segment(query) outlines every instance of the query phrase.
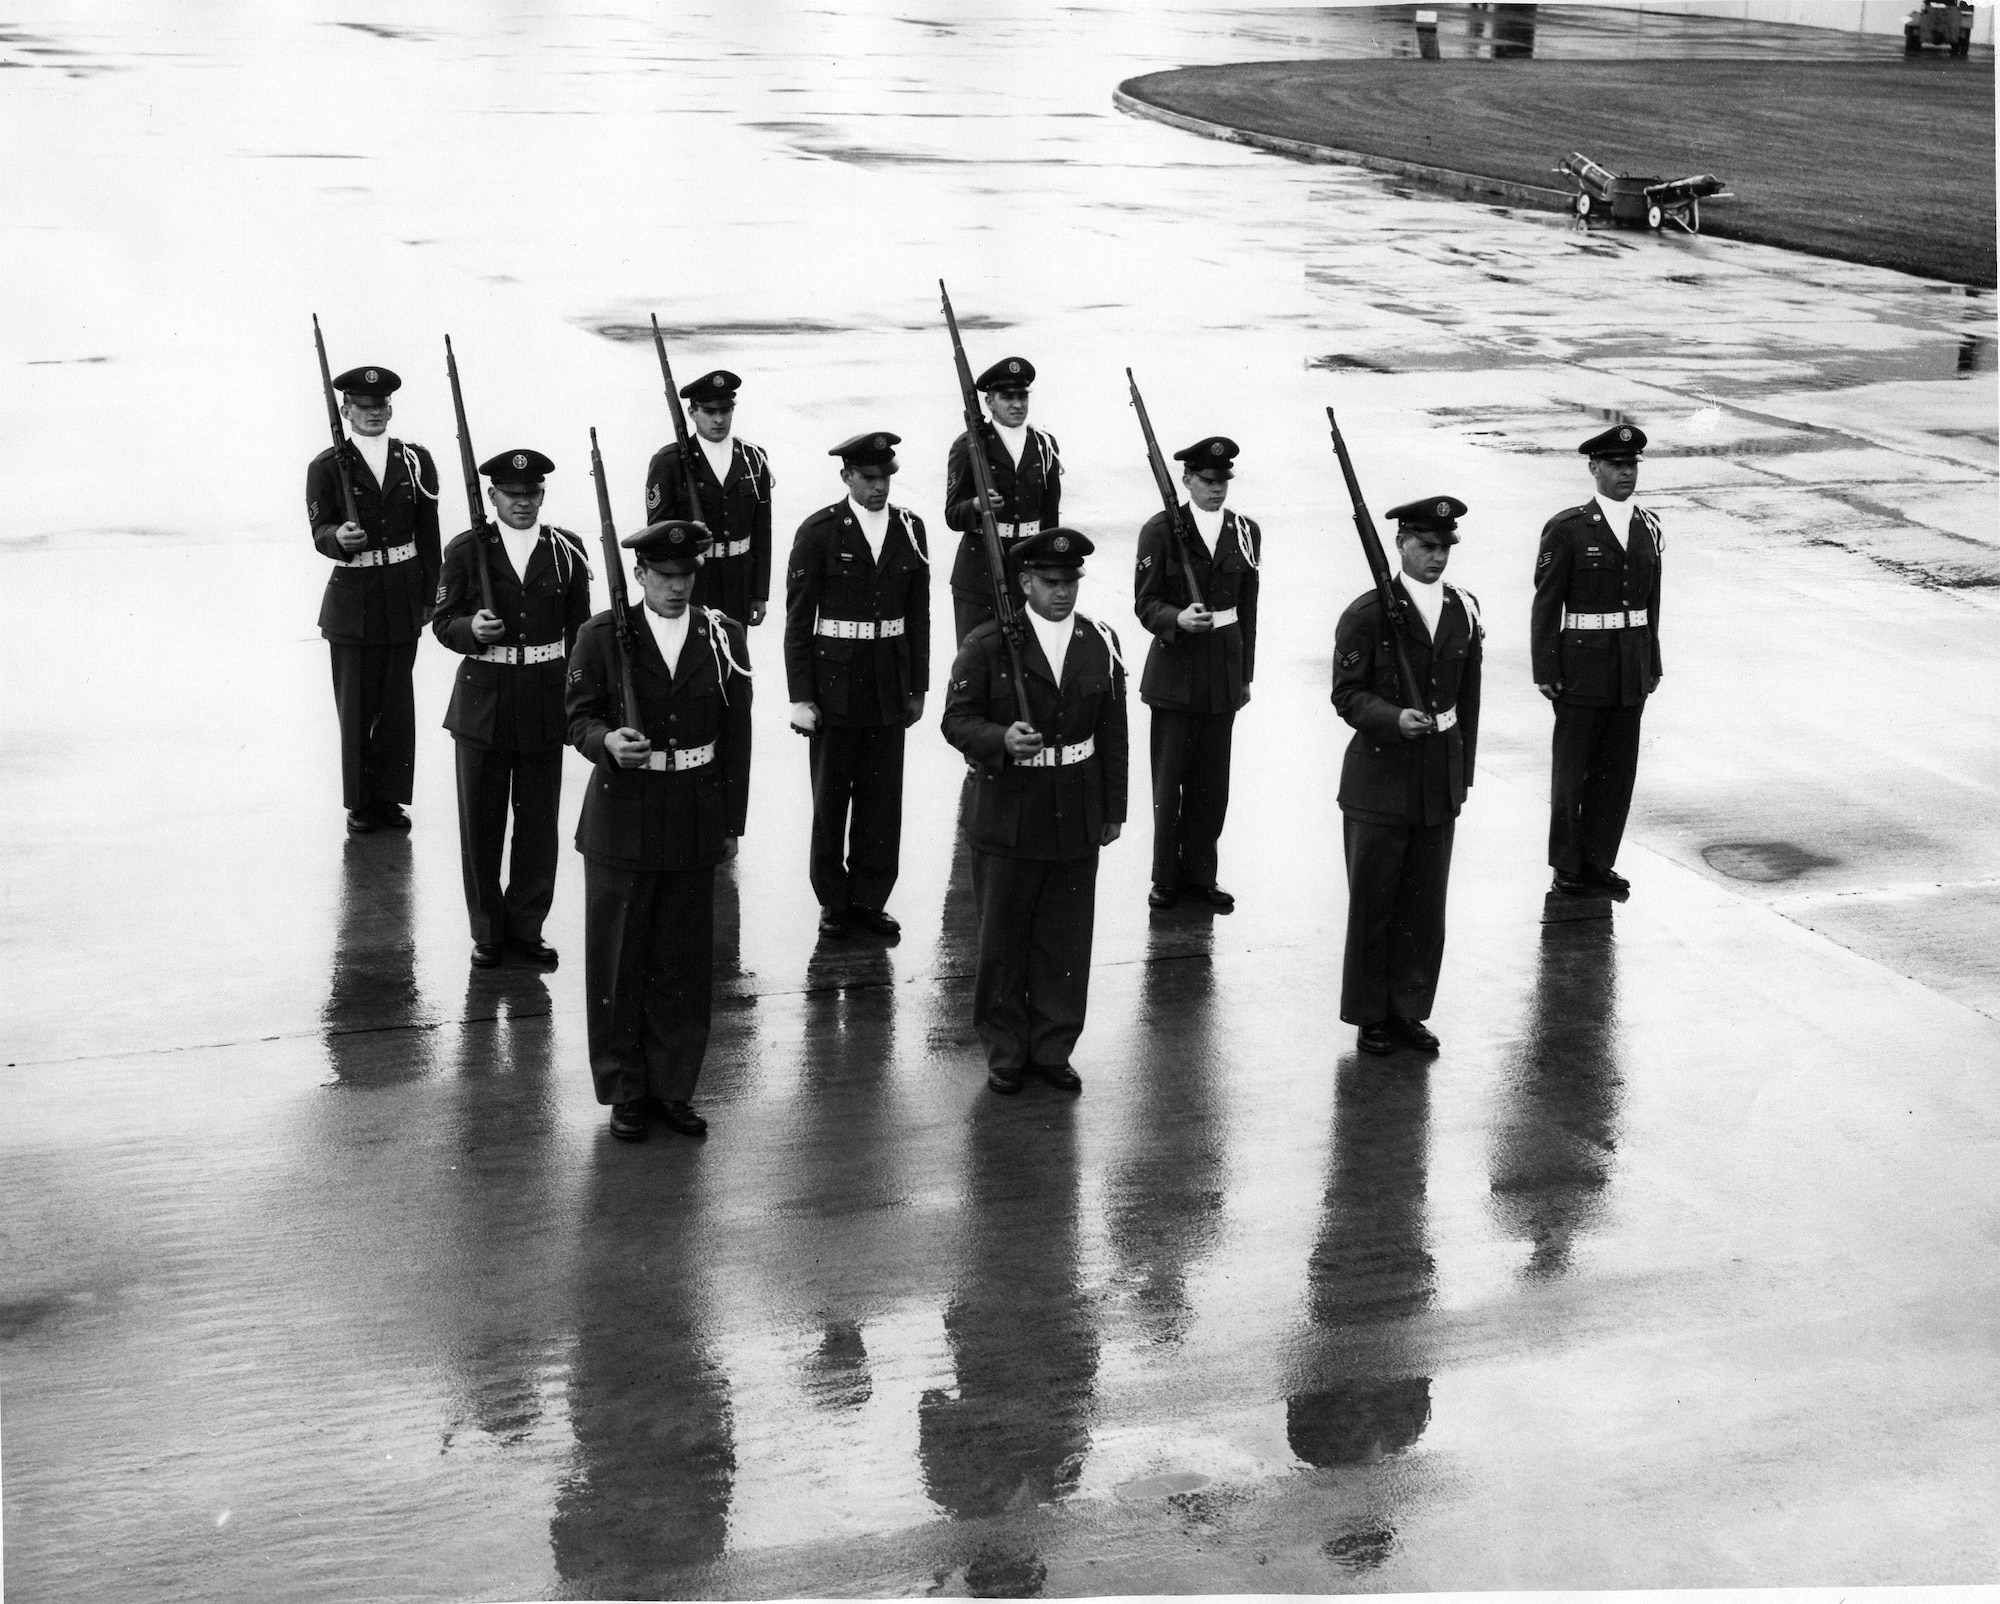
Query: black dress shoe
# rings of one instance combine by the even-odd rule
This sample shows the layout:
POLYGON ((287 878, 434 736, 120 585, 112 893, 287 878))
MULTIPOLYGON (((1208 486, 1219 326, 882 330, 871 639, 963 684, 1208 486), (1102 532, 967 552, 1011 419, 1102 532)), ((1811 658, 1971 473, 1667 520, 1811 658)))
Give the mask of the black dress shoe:
POLYGON ((692 1137, 704 1136, 708 1128, 707 1121, 686 1100, 658 1101, 657 1106, 662 1123, 675 1132, 692 1137))
POLYGON ((1154 883, 1150 888, 1147 897, 1148 906, 1154 909, 1166 909, 1174 907, 1178 900, 1178 894, 1173 888, 1154 883))
POLYGON ((1018 1069, 990 1068, 987 1082, 989 1089, 998 1094, 1011 1096, 1020 1093, 1023 1088, 1022 1072, 1018 1069))
POLYGON ((1187 893, 1223 913, 1232 912, 1235 906, 1235 897, 1218 885, 1212 884, 1207 886, 1188 886, 1183 888, 1187 893))
POLYGON ((1079 1094, 1083 1088, 1080 1076, 1067 1064, 1054 1066, 1035 1064, 1030 1067, 1039 1078, 1059 1090, 1079 1094))
POLYGON ((411 830, 412 822, 409 817, 399 805, 386 802, 379 802, 372 805, 374 816, 381 827, 405 831, 411 830))
POLYGON ((899 922, 883 910, 855 906, 847 910, 847 924, 883 937, 894 937, 900 934, 899 922))
POLYGON ((1552 890, 1558 894, 1574 897, 1596 897, 1602 895, 1602 888, 1593 880, 1580 873, 1573 874, 1558 870, 1553 875, 1552 890))
POLYGON ((1586 865, 1583 871, 1583 877, 1594 882, 1599 887, 1622 900, 1630 895, 1630 882, 1610 869, 1586 865))
POLYGON ((1357 1046, 1361 1051, 1378 1055, 1386 1055, 1396 1050, 1396 1040, 1386 1019, 1360 1027, 1357 1038, 1357 1046))
POLYGON ((363 810, 349 810, 346 815, 346 829, 351 834, 373 833, 381 827, 376 819, 363 810))
POLYGON ((824 938, 842 938, 848 934, 848 910, 822 906, 818 923, 818 934, 824 938))
POLYGON ((609 1127, 613 1137, 630 1142, 640 1142, 647 1139, 646 1105, 643 1098, 612 1104, 609 1127))
POLYGON ((1419 1051, 1434 1054, 1440 1051, 1440 1040, 1422 1022, 1393 1016, 1389 1023, 1394 1032, 1402 1038, 1405 1043, 1419 1051))
POLYGON ((559 964, 559 956, 556 950, 538 938, 509 938, 508 945, 529 962, 543 967, 554 968, 559 964))
POLYGON ((499 942, 480 942, 473 945, 470 956, 470 962, 473 967, 488 968, 500 966, 503 959, 503 948, 499 942))

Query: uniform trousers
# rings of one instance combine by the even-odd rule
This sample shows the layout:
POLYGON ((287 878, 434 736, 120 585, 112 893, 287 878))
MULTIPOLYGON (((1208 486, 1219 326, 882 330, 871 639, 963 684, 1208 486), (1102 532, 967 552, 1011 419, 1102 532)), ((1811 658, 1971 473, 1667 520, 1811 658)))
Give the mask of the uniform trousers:
POLYGON ((751 606, 752 554, 747 552, 736 557, 709 559, 697 573, 690 604, 713 608, 748 626, 751 606))
POLYGON ((553 898, 559 861, 558 820, 564 747, 528 752, 503 750, 460 738, 454 738, 462 872, 472 938, 477 943, 538 940, 553 898), (513 830, 510 871, 504 895, 500 879, 511 791, 513 830))
POLYGON ((609 1105, 650 1096, 667 1102, 692 1098, 709 1037, 712 996, 714 867, 680 871, 632 871, 585 860, 587 1035, 590 1064, 598 1102, 609 1105))
POLYGON ((995 618, 995 610, 990 602, 953 592, 952 597, 956 638, 959 645, 978 626, 995 618))
POLYGON ((1155 707, 1150 709, 1153 827, 1152 881, 1155 885, 1213 887, 1218 876, 1217 844, 1224 825, 1228 805, 1234 712, 1201 713, 1155 707))
POLYGON ((903 725, 828 728, 825 724, 809 739, 809 760, 814 808, 809 869, 812 888, 821 906, 837 909, 852 907, 881 911, 898 877, 905 737, 903 725))
POLYGON ((1549 864, 1559 872, 1575 875, 1587 866, 1608 870, 1614 866, 1629 811, 1639 747, 1643 701, 1636 705, 1599 707, 1556 703, 1553 741, 1549 864))
POLYGON ((1455 820, 1434 826, 1379 824, 1346 817, 1343 821, 1349 897, 1340 1017, 1347 1023, 1366 1026, 1392 1016, 1421 1021, 1431 1013, 1445 943, 1447 890, 1455 820))
POLYGON ((972 876, 978 937, 973 1018, 991 1069, 1018 1071, 1030 1063, 1051 1067, 1067 1065, 1085 1021, 1092 947, 1098 854, 1069 863, 1001 856, 973 849, 972 876))
POLYGON ((412 796, 416 728, 412 676, 418 642, 414 640, 385 644, 353 644, 330 640, 332 678, 341 736, 343 806, 351 811, 366 809, 372 804, 407 804, 412 796))

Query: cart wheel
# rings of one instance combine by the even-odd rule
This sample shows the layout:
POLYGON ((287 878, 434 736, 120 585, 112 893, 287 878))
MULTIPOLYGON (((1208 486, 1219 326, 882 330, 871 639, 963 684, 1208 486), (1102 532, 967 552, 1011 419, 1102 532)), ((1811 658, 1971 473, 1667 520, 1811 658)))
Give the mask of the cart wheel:
POLYGON ((1575 212, 1581 217, 1587 217, 1591 211, 1591 197, 1587 194, 1579 194, 1575 201, 1575 212))
POLYGON ((1656 204, 1649 204, 1646 215, 1648 229, 1657 230, 1661 227, 1663 216, 1660 206, 1656 204))
POLYGON ((1688 228, 1691 233, 1700 233, 1700 215, 1699 198, 1690 199, 1688 210, 1688 228))

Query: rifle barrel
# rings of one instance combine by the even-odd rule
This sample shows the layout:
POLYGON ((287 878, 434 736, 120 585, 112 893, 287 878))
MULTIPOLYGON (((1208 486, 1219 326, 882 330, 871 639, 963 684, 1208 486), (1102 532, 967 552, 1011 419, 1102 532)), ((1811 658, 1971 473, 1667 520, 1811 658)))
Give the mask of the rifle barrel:
POLYGON ((1393 576, 1361 489, 1346 445, 1331 405, 1326 408, 1334 448, 1352 501, 1354 523, 1393 642, 1403 696, 1417 712, 1430 712, 1424 690, 1413 671, 1407 645, 1408 622, 1402 603, 1397 600, 1391 587, 1393 576))
POLYGON ((618 542, 603 463, 594 426, 590 429, 592 473, 595 483, 607 569, 607 582, 613 619, 613 653, 618 671, 622 709, 626 727, 643 731, 632 676, 632 646, 628 613, 629 605, 621 549, 618 542))
POLYGON ((975 388, 948 292, 941 278, 939 284, 944 315, 953 347, 955 367, 965 418, 969 465, 973 475, 983 547, 986 557, 996 616, 1006 648, 1014 686, 1019 722, 1033 724, 1021 661, 1021 623, 1007 593, 1005 560, 991 503, 992 489, 990 469, 985 452, 975 388))
POLYGON ((692 460, 692 449, 681 399, 674 381, 662 334, 655 314, 649 314, 652 326, 655 345, 673 425, 689 505, 687 516, 692 521, 705 522, 692 460))
POLYGON ((446 333, 447 368, 455 415, 459 451, 468 504, 475 562, 483 609, 489 613, 495 613, 490 573, 483 537, 486 521, 479 491, 476 456, 471 444, 459 377, 450 336, 446 333))
POLYGON ((340 417, 322 333, 315 313, 313 317, 314 337, 333 446, 336 471, 342 494, 346 522, 355 524, 359 522, 353 485, 346 458, 346 436, 340 417))
POLYGON ((1135 409, 1141 426, 1151 470, 1166 513, 1170 534, 1169 552, 1177 552, 1191 601, 1198 606, 1207 606, 1194 570, 1192 554, 1171 478, 1151 424, 1148 412, 1131 369, 1126 368, 1131 402, 1135 409))

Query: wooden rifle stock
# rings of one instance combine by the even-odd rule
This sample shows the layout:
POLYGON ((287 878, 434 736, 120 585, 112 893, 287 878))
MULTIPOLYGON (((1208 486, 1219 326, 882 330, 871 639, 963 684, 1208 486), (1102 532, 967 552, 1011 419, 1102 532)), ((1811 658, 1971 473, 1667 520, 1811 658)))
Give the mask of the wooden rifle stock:
POLYGON ((1352 501, 1354 523, 1394 645, 1403 696, 1415 710, 1429 714, 1427 698, 1412 669, 1407 646, 1408 623, 1404 603, 1397 599, 1392 588, 1392 572, 1358 483, 1351 459, 1331 405, 1326 408, 1334 448, 1352 501))
POLYGON ((689 504, 687 515, 688 520, 706 524, 691 456, 692 446, 681 400, 674 381, 662 334, 655 315, 650 315, 655 345, 669 407, 689 504))
POLYGON ((347 439, 341 419, 321 330, 315 313, 313 317, 314 336, 324 397, 334 449, 334 461, 341 492, 346 523, 358 524, 359 520, 351 475, 346 455, 347 439))
POLYGON ((643 732, 632 676, 632 646, 628 594, 621 550, 616 533, 604 468, 595 431, 594 426, 590 430, 592 471, 600 515, 602 538, 606 557, 607 581, 613 620, 613 651, 617 666, 625 727, 643 732))
POLYGON ((1142 429, 1150 467, 1167 517, 1171 535, 1170 552, 1177 551, 1191 601, 1198 606, 1206 607, 1206 602, 1197 579, 1184 523, 1180 516, 1180 503, 1153 430, 1146 407, 1131 370, 1126 368, 1131 402, 1136 411, 1142 429))
POLYGON ((992 480, 986 455, 976 392, 945 281, 939 280, 943 311, 952 343, 957 380, 964 410, 969 463, 973 477, 982 537, 997 621, 1003 637, 1014 685, 1019 722, 1034 724, 1024 681, 1021 657, 1023 624, 1007 592, 1005 558, 992 508, 992 480))
POLYGON ((480 496, 475 455, 471 445, 459 378, 450 337, 446 333, 447 369, 456 421, 457 439, 469 509, 470 527, 483 610, 496 616, 484 537, 487 521, 480 496))

